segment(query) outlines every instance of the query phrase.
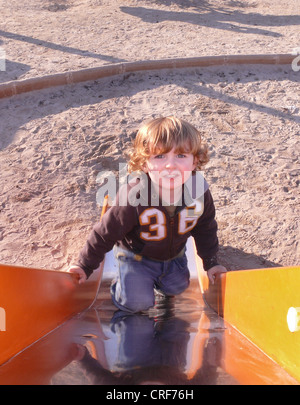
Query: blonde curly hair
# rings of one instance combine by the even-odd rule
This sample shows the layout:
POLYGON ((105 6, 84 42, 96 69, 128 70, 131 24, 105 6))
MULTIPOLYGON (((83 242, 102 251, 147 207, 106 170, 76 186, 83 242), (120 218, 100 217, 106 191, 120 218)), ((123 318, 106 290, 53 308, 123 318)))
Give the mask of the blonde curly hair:
POLYGON ((129 158, 128 167, 128 172, 142 171, 145 164, 151 155, 163 153, 167 153, 175 147, 175 153, 192 153, 197 163, 195 170, 202 170, 203 166, 209 161, 208 148, 202 139, 201 134, 194 126, 183 120, 172 116, 168 116, 154 119, 144 125, 139 129, 130 149, 128 149, 127 154, 129 158))

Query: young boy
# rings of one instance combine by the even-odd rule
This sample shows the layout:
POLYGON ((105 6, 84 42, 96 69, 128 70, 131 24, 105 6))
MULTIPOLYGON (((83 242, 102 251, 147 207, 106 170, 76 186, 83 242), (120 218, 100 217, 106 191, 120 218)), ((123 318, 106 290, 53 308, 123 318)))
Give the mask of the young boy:
POLYGON ((181 294, 189 286, 189 273, 185 251, 186 242, 189 236, 194 237, 198 255, 202 258, 204 267, 208 274, 209 279, 213 283, 217 274, 227 271, 217 262, 216 255, 218 248, 217 227, 214 204, 207 184, 199 172, 208 160, 207 148, 203 144, 199 131, 187 122, 173 117, 157 118, 142 126, 138 132, 129 155, 128 167, 132 180, 120 189, 113 205, 104 215, 101 221, 96 224, 80 254, 78 263, 68 270, 79 275, 79 282, 84 282, 103 259, 105 254, 113 248, 119 267, 118 275, 111 285, 112 300, 119 309, 135 313, 146 310, 153 306, 155 301, 154 289, 167 296, 181 294))

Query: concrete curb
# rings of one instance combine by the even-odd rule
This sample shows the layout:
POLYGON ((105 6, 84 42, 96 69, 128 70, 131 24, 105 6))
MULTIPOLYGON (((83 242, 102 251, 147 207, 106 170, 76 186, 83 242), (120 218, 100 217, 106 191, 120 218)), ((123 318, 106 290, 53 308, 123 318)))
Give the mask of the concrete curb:
POLYGON ((189 58, 174 58, 162 60, 152 60, 129 62, 114 64, 68 72, 49 75, 27 79, 8 82, 0 84, 0 98, 7 98, 19 94, 52 87, 73 84, 131 72, 146 71, 168 69, 175 69, 195 67, 222 66, 239 64, 243 65, 247 64, 251 65, 256 64, 274 64, 278 65, 285 64, 291 64, 295 56, 288 54, 267 54, 263 55, 235 55, 209 56, 189 58))

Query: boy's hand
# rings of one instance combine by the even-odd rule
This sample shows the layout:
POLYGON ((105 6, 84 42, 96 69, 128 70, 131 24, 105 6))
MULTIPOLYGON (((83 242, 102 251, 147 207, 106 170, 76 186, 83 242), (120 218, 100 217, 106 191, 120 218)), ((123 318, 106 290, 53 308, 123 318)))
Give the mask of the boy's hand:
POLYGON ((217 265, 211 268, 207 271, 208 277, 211 283, 214 284, 215 282, 215 280, 218 274, 225 273, 227 272, 227 270, 224 266, 220 265, 217 265))
POLYGON ((87 277, 83 269, 78 266, 71 266, 67 271, 71 273, 76 274, 78 276, 78 280, 79 284, 80 284, 84 283, 87 279, 87 277))

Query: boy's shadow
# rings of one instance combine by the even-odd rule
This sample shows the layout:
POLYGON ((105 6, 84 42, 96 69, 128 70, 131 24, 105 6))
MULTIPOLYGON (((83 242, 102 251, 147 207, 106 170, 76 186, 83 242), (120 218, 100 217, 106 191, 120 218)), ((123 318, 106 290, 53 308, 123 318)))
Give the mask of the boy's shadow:
MULTIPOLYGON (((8 82, 12 80, 17 80, 31 69, 31 66, 23 63, 15 62, 5 59, 5 61, 4 62, 0 60, 0 64, 2 62, 1 68, 0 71, 0 83, 3 83, 8 82)), ((1 43, 0 45, 0 50, 1 48, 1 43)), ((1 60, 1 56, 0 54, 0 58, 1 60)))
POLYGON ((254 254, 248 253, 234 247, 221 245, 219 249, 218 256, 220 263, 226 267, 228 271, 243 270, 256 269, 278 267, 282 267, 282 265, 271 261, 266 259, 262 256, 258 256, 254 254))

